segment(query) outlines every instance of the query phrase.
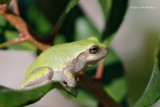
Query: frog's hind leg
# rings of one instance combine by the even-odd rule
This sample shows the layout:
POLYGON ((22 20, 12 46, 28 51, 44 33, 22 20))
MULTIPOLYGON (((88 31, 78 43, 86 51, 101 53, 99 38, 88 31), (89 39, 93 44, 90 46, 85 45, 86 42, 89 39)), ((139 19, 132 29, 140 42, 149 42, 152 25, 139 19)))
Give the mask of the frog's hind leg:
POLYGON ((53 72, 52 68, 48 67, 40 67, 31 72, 29 76, 27 77, 26 81, 21 84, 21 87, 24 88, 32 88, 37 87, 43 85, 47 83, 51 80, 53 76, 53 72))

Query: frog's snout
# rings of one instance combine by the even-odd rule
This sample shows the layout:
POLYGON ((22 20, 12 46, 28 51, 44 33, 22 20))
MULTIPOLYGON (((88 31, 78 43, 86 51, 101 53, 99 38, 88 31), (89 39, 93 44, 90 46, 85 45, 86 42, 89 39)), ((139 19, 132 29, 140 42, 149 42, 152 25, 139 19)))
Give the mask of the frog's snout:
POLYGON ((103 49, 106 54, 106 56, 109 52, 109 48, 107 47, 103 47, 103 49))
POLYGON ((109 51, 109 48, 107 47, 103 48, 106 50, 104 51, 109 51))

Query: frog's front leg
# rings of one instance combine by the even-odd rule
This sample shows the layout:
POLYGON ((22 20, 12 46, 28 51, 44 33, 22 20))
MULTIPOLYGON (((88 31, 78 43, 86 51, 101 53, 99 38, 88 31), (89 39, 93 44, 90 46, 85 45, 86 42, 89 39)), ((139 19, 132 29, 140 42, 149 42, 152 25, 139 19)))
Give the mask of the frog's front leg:
POLYGON ((77 85, 77 80, 74 75, 75 74, 72 74, 70 69, 65 69, 63 73, 63 77, 65 81, 66 81, 68 86, 72 87, 76 87, 77 85))

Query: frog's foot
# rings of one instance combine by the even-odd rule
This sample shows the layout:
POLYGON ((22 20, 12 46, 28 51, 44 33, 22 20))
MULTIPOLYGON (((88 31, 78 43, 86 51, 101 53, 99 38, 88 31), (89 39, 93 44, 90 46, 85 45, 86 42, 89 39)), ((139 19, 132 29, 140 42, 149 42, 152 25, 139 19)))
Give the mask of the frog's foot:
POLYGON ((66 82, 67 82, 67 86, 72 87, 77 87, 77 81, 73 74, 69 71, 71 70, 66 69, 64 72, 63 77, 66 82))
POLYGON ((80 78, 76 77, 76 81, 77 81, 76 87, 80 86, 79 85, 79 79, 80 78))
POLYGON ((32 88, 40 86, 46 84, 52 79, 53 75, 53 70, 49 67, 42 67, 38 68, 31 72, 31 73, 27 78, 21 85, 22 88, 32 88))
POLYGON ((60 82, 60 83, 65 89, 67 87, 67 83, 65 82, 60 82))

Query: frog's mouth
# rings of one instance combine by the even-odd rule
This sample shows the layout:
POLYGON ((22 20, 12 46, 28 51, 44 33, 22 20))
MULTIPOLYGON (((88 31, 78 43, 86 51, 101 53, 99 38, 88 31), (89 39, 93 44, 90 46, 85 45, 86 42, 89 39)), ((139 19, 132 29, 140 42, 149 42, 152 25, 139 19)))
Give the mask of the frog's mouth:
POLYGON ((96 64, 99 60, 95 60, 97 61, 90 61, 86 63, 83 69, 84 70, 90 67, 91 67, 96 64))

